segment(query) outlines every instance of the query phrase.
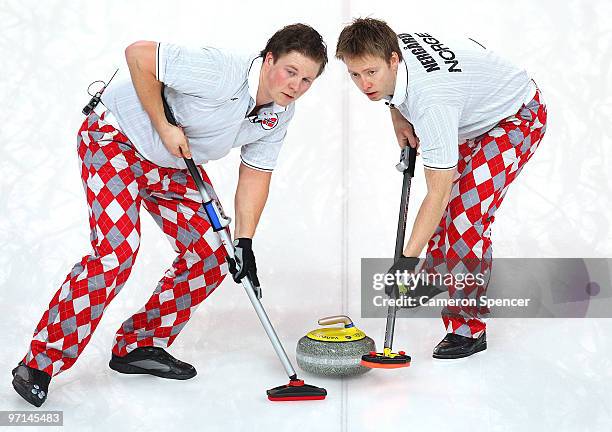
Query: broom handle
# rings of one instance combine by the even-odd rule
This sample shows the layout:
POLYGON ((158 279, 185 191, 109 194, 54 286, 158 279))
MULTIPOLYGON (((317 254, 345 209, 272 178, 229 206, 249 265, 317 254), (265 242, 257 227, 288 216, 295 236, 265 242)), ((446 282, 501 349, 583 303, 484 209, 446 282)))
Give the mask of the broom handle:
MULTIPOLYGON (((217 202, 212 200, 205 188, 204 183, 193 160, 184 158, 187 167, 193 178, 204 201, 204 207, 209 218, 214 231, 217 232, 228 256, 234 259, 235 255, 235 249, 228 232, 226 228, 232 220, 223 215, 217 202)), ((270 321, 256 293, 257 292, 248 276, 241 280, 243 286, 263 326, 265 331, 271 342, 286 372, 290 379, 296 379, 297 375, 270 321)))
MULTIPOLYGON (((225 216, 221 210, 220 206, 216 201, 212 200, 205 188, 204 183, 194 162, 193 159, 183 158, 189 171, 193 178, 202 197, 205 210, 208 216, 214 231, 218 233, 228 256, 234 259, 235 255, 235 250, 229 234, 225 228, 230 225, 231 219, 225 216)), ((277 354, 287 374, 291 380, 297 379, 297 375, 269 319, 259 299, 261 296, 261 290, 254 287, 248 276, 242 279, 242 284, 277 354)), ((169 123, 178 127, 178 124, 169 106, 165 97, 164 90, 165 86, 162 83, 161 96, 165 115, 169 123)))
MULTIPOLYGON (((396 242, 394 258, 394 263, 399 259, 402 254, 404 246, 406 225, 411 183, 414 174, 416 158, 416 149, 406 145, 401 152, 400 162, 397 164, 396 168, 403 173, 403 181, 397 232, 396 237, 396 242)), ((398 307, 395 304, 389 306, 387 316, 384 347, 391 350, 393 342, 396 315, 398 307)))

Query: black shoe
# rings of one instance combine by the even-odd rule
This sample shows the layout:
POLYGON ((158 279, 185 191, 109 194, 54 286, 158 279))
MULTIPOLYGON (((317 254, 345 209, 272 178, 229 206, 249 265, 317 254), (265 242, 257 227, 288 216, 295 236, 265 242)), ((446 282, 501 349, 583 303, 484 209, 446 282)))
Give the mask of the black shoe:
POLYGON ((113 354, 109 364, 110 368, 118 372, 128 374, 149 374, 160 377, 169 379, 186 380, 194 377, 197 373, 193 366, 177 359, 172 356, 162 348, 158 347, 139 347, 122 357, 113 354))
POLYGON ((30 367, 20 363, 17 367, 12 370, 13 379, 12 384, 17 393, 34 406, 39 407, 45 402, 48 392, 48 388, 51 378, 51 376, 44 372, 30 367))
POLYGON ((419 307, 423 304, 427 303, 428 300, 446 291, 441 290, 433 285, 429 285, 419 282, 414 290, 408 290, 407 294, 402 294, 403 299, 414 299, 409 301, 407 300, 401 303, 406 304, 402 307, 408 309, 413 309, 419 307))
POLYGON ((433 349, 433 357, 439 359, 456 359, 470 356, 478 352, 486 350, 487 346, 486 337, 486 330, 477 339, 458 335, 449 332, 440 343, 433 349))

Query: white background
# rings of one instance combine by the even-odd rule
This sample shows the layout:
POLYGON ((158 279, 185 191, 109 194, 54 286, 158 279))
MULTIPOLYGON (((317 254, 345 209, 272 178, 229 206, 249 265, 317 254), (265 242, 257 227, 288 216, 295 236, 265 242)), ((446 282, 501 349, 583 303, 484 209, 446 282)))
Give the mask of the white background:
MULTIPOLYGON (((397 2, 333 1, 286 2, 97 1, 1 1, 0 6, 2 76, 0 80, 0 280, 0 410, 31 409, 11 389, 9 371, 25 352, 31 334, 47 304, 74 263, 90 251, 87 212, 76 153, 76 136, 89 82, 110 77, 128 44, 140 39, 206 45, 259 51, 275 30, 292 22, 305 22, 316 28, 328 43, 331 63, 298 105, 274 178, 272 191, 254 243, 267 310, 292 359, 296 341, 323 316, 346 312, 381 346, 385 321, 359 318, 359 258, 392 256, 402 177, 393 168, 399 153, 384 104, 371 104, 349 81, 343 64, 333 58, 338 32, 355 15, 386 19, 395 31, 442 31, 471 36, 526 68, 541 88, 549 110, 548 132, 534 157, 510 189, 493 225, 494 257, 611 257, 611 99, 612 3, 605 1, 482 1, 397 2)), ((170 350, 174 355, 197 366, 199 376, 187 382, 170 382, 150 377, 122 377, 107 368, 113 334, 121 322, 143 305, 173 258, 173 251, 161 232, 143 209, 141 249, 132 276, 105 316, 77 365, 53 380, 46 409, 64 410, 66 430, 111 429, 158 430, 171 425, 217 430, 278 430, 361 431, 401 426, 418 430, 604 430, 612 421, 608 389, 612 383, 609 320, 498 320, 489 324, 489 349, 485 354, 453 363, 433 363, 430 350, 445 335, 440 319, 398 320, 395 344, 413 356, 413 367, 395 372, 374 371, 358 379, 332 380, 304 375, 308 382, 328 388, 327 401, 275 404, 266 401, 264 389, 285 383, 285 376, 241 288, 227 281, 200 308, 170 350)), ((239 159, 237 152, 206 166, 226 209, 231 215, 239 159)), ((420 164, 413 185, 410 214, 412 221, 425 189, 420 164)))

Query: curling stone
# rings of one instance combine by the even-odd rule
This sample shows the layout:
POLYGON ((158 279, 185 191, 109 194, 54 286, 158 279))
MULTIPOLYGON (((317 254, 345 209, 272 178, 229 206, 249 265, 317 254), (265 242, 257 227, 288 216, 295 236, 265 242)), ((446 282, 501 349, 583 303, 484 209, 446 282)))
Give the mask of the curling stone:
POLYGON ((342 323, 344 327, 333 327, 319 328, 312 331, 298 341, 296 352, 297 363, 301 369, 314 374, 328 376, 352 376, 367 373, 370 369, 361 365, 360 362, 363 355, 376 351, 375 342, 362 331, 354 326, 350 318, 342 315, 320 318, 317 324, 324 326, 342 323))

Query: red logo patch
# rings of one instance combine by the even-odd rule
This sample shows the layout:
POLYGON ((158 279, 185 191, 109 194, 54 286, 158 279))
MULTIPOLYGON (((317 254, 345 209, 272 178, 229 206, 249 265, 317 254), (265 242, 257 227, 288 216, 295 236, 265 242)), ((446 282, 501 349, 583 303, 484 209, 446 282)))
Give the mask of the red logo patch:
POLYGON ((263 119, 262 118, 261 124, 262 128, 266 130, 270 130, 274 128, 278 123, 278 115, 273 113, 267 117, 263 119))

